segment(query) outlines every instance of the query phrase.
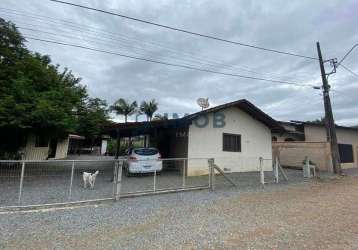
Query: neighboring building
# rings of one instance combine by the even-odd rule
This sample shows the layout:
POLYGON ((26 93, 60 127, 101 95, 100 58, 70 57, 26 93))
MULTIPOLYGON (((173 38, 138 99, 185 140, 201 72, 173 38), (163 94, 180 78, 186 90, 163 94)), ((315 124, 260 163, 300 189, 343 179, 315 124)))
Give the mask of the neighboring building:
MULTIPOLYGON (((329 143, 327 143, 327 136, 324 124, 320 123, 310 122, 293 121, 291 122, 279 122, 284 127, 286 131, 282 133, 274 133, 273 136, 273 146, 280 149, 280 159, 282 164, 289 163, 288 165, 292 165, 294 162, 298 163, 302 162, 305 156, 307 156, 316 163, 318 164, 320 169, 325 170, 331 170, 330 147, 329 143)), ((352 127, 348 127, 336 125, 336 131, 342 168, 349 168, 358 167, 358 128, 352 127)))
POLYGON ((37 160, 58 159, 62 159, 66 158, 69 151, 77 141, 86 139, 84 137, 70 134, 65 139, 61 140, 52 140, 45 136, 41 136, 33 135, 28 136, 25 147, 21 151, 22 155, 22 159, 27 160, 37 160))
POLYGON ((265 161, 265 168, 270 170, 272 154, 271 132, 279 133, 284 129, 272 118, 245 99, 233 102, 208 109, 178 119, 155 121, 150 122, 120 123, 113 126, 110 130, 112 137, 116 138, 118 132, 120 137, 125 137, 141 135, 149 135, 150 139, 150 146, 156 146, 160 151, 163 158, 189 158, 186 166, 188 175, 196 175, 205 174, 208 172, 207 161, 202 158, 214 158, 217 165, 226 170, 232 172, 249 171, 258 171, 259 163, 259 156, 269 160, 265 161))
POLYGON ((279 121, 280 125, 284 128, 284 130, 278 133, 273 133, 272 136, 272 141, 277 142, 282 142, 287 141, 285 142, 294 141, 303 141, 305 140, 304 133, 304 127, 302 123, 288 122, 279 121))

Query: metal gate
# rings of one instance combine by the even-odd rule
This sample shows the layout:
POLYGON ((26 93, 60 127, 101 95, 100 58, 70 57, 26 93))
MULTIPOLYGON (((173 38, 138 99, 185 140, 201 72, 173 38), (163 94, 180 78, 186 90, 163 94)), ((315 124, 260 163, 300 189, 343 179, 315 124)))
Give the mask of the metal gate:
POLYGON ((25 160, 23 161, 0 161, 0 204, 0 208, 25 208, 29 207, 73 204, 87 202, 113 200, 117 200, 122 197, 126 197, 193 190, 204 189, 210 188, 211 173, 208 158, 171 158, 159 160, 163 167, 163 171, 159 172, 155 171, 128 177, 125 174, 124 167, 127 163, 127 159, 95 160, 56 160, 34 161, 25 160), (93 188, 88 187, 84 188, 83 172, 94 173, 98 171, 93 188), (198 176, 192 176, 188 172, 188 166, 192 171, 193 169, 202 171, 202 175, 198 176))

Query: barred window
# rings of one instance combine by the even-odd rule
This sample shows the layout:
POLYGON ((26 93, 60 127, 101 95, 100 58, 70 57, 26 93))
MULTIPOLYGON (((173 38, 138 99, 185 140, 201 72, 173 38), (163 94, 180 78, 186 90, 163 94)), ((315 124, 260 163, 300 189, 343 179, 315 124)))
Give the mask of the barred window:
POLYGON ((241 135, 235 134, 233 134, 223 133, 223 151, 236 152, 241 152, 241 135))

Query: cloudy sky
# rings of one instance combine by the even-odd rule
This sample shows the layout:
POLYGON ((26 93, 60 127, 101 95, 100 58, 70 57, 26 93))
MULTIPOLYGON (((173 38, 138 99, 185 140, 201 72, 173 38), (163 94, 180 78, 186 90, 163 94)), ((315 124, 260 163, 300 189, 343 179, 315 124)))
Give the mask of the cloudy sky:
MULTIPOLYGON (((53 61, 72 70, 75 75, 81 77, 91 96, 103 98, 110 104, 120 97, 140 102, 154 98, 159 101, 159 113, 191 113, 199 110, 195 100, 200 97, 208 97, 212 106, 243 98, 247 99, 276 119, 283 120, 312 120, 323 116, 322 92, 306 85, 321 85, 319 66, 317 61, 278 54, 220 42, 136 22, 118 17, 43 0, 1 0, 0 5, 0 16, 15 23, 25 36, 69 43, 107 51, 221 72, 292 82, 297 85, 275 83, 221 75, 162 65, 71 47, 41 42, 28 39, 27 45, 31 50, 50 55, 53 61)), ((357 16, 358 1, 325 1, 279 0, 275 1, 229 0, 212 1, 196 0, 189 1, 159 0, 76 0, 77 3, 183 29, 268 48, 291 52, 316 57, 316 41, 320 41, 324 59, 336 58, 340 59, 354 44, 358 43, 357 16)), ((331 94, 334 113, 337 123, 343 125, 358 125, 358 78, 341 67, 329 79, 333 90, 331 94)), ((344 62, 345 66, 358 74, 358 47, 344 62)), ((328 63, 325 70, 332 70, 328 63)))

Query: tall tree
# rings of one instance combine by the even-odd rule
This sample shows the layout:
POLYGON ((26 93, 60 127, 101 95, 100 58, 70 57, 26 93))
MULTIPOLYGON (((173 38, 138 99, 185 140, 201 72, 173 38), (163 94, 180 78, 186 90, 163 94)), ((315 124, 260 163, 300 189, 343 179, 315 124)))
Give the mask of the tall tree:
POLYGON ((78 126, 76 132, 86 137, 86 139, 90 141, 93 146, 94 142, 101 134, 105 125, 107 125, 109 121, 108 108, 106 101, 102 100, 98 98, 88 98, 84 103, 82 107, 78 111, 78 126))
POLYGON ((118 115, 124 115, 125 121, 126 124, 127 122, 128 115, 129 116, 133 114, 137 111, 138 106, 136 101, 130 102, 122 98, 120 98, 110 107, 111 111, 113 111, 118 115))
POLYGON ((2 152, 16 152, 21 145, 22 140, 16 137, 26 137, 29 133, 42 134, 55 138, 59 138, 63 137, 70 132, 75 132, 77 122, 76 117, 76 112, 87 98, 87 92, 85 87, 80 84, 81 79, 74 76, 71 71, 66 70, 60 71, 59 66, 51 64, 50 56, 44 56, 37 53, 31 53, 24 45, 25 39, 16 28, 15 25, 0 18, 0 142, 0 157, 2 152))
POLYGON ((148 101, 150 102, 143 101, 140 106, 140 111, 147 115, 147 121, 151 121, 154 113, 156 112, 158 108, 158 104, 155 99, 150 100, 152 101, 148 101))

